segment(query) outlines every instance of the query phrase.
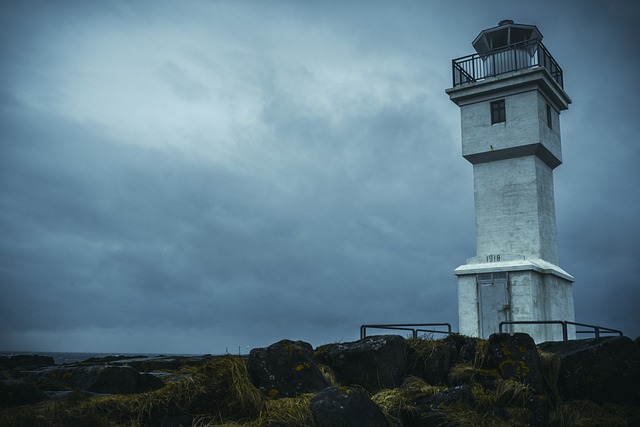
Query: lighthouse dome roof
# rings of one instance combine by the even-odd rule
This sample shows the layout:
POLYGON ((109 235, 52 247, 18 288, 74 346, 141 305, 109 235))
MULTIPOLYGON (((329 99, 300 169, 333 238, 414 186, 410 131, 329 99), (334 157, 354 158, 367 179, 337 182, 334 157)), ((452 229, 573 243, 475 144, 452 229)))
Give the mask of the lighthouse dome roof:
POLYGON ((473 40, 472 44, 475 50, 480 54, 484 54, 504 48, 510 45, 533 40, 542 40, 543 36, 535 25, 517 24, 512 20, 506 19, 499 22, 497 26, 481 31, 479 35, 473 40))

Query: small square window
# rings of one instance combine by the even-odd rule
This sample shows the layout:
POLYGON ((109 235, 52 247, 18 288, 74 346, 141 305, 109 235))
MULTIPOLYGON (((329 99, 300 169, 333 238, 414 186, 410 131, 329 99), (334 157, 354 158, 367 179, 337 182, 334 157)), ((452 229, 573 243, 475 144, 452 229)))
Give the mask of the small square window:
POLYGON ((506 122, 505 99, 501 100, 490 102, 491 112, 491 124, 501 123, 506 122))
POLYGON ((547 127, 552 128, 552 117, 551 108, 549 104, 547 104, 546 107, 547 127))

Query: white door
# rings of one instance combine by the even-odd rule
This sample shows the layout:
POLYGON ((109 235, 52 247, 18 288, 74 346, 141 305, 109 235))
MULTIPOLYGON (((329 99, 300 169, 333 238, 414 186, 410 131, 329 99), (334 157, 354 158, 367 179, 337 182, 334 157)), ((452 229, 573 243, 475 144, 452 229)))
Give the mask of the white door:
POLYGON ((493 333, 499 332, 499 322, 508 321, 508 300, 507 273, 487 273, 477 275, 478 296, 479 306, 480 332, 481 338, 487 338, 493 333))

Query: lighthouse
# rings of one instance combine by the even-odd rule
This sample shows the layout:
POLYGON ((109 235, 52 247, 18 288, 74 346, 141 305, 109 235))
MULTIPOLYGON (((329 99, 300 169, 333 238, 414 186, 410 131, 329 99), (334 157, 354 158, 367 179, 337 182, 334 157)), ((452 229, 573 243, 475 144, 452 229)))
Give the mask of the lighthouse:
MULTIPOLYGON (((510 20, 503 20, 495 27, 481 31, 472 43, 476 53, 452 61, 453 86, 445 91, 460 109, 462 145, 462 155, 473 167, 476 254, 454 270, 458 287, 459 330, 461 334, 485 338, 499 330, 500 323, 505 321, 503 331, 528 333, 538 342, 563 339, 562 327, 552 321, 574 321, 573 277, 559 266, 557 246, 553 170, 562 163, 560 121, 560 113, 567 109, 571 100, 564 90, 563 71, 542 43, 543 36, 536 26, 517 24, 510 20)), ((569 329, 569 338, 575 338, 575 330, 569 329)))

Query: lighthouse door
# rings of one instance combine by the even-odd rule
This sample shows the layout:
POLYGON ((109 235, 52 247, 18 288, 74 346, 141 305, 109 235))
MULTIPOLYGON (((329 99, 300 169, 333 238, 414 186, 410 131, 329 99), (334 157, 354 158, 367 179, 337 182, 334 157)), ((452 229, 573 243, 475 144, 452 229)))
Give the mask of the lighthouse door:
POLYGON ((486 273, 477 275, 477 280, 479 312, 479 326, 481 338, 487 338, 493 333, 497 333, 499 329, 499 323, 508 320, 508 300, 507 273, 486 273))

